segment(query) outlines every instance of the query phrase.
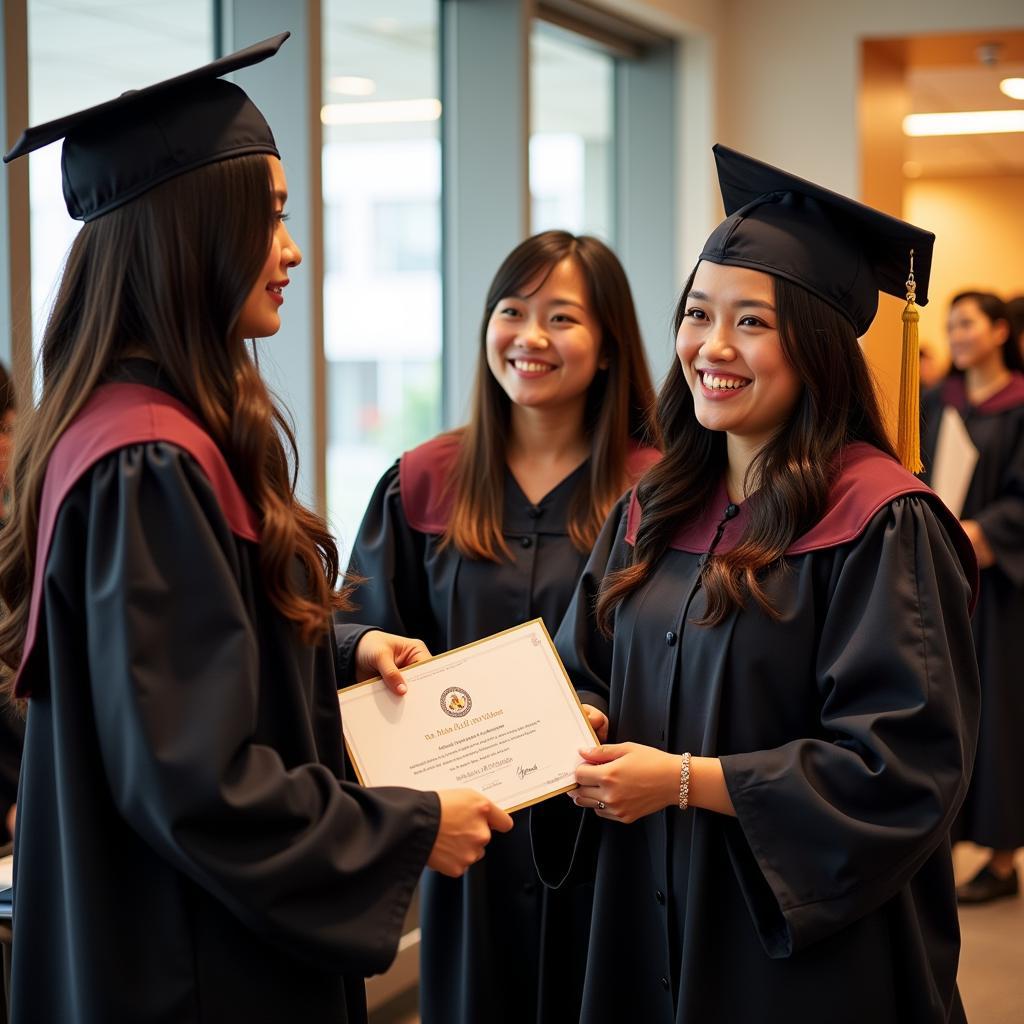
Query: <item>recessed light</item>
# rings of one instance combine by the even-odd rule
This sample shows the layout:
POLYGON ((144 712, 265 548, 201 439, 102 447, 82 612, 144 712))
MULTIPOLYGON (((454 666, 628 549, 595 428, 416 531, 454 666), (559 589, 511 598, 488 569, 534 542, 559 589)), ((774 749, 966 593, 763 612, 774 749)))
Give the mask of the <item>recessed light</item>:
POLYGON ((1016 110, 974 111, 910 114, 903 119, 903 134, 915 137, 957 135, 988 134, 1024 132, 1024 109, 1016 110))
POLYGON ((1015 77, 1003 79, 1000 83, 1000 90, 1007 96, 1013 99, 1020 100, 1024 100, 1024 78, 1015 77))

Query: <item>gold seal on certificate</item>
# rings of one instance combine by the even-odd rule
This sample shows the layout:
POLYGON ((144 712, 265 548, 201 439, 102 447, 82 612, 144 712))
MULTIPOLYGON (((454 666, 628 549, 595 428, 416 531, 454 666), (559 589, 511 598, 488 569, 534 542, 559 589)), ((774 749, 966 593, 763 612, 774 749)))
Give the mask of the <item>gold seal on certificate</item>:
POLYGON ((345 743, 361 783, 368 786, 401 786, 424 790, 470 787, 481 791, 506 811, 514 811, 575 788, 575 768, 582 762, 577 750, 598 743, 541 618, 537 619, 402 670, 408 689, 403 697, 396 696, 378 679, 339 691, 345 743))

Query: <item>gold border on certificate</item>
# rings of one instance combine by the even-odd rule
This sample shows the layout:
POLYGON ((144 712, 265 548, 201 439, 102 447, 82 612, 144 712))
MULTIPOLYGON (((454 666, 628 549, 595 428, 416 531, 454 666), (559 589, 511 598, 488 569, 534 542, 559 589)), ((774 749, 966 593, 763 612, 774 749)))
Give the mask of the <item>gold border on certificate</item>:
MULTIPOLYGON (((490 643, 504 636, 528 629, 539 625, 543 640, 565 684, 565 689, 571 697, 586 729, 596 747, 599 742, 566 671, 542 618, 538 617, 504 630, 405 667, 403 671, 424 666, 465 652, 485 643, 490 643)), ((339 708, 342 714, 344 744, 360 784, 366 786, 364 773, 358 754, 344 733, 344 710, 340 708, 341 695, 381 682, 380 676, 338 689, 339 708)), ((574 783, 540 795, 507 809, 508 813, 513 813, 575 789, 578 785, 574 783)))

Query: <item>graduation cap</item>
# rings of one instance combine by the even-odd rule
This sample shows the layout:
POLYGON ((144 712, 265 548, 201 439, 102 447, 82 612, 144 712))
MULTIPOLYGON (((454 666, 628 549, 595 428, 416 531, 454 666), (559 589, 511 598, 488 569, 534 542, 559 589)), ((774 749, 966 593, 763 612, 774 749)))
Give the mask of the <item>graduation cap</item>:
POLYGON ((917 304, 926 305, 934 239, 934 234, 722 145, 713 147, 727 217, 709 236, 699 259, 720 264, 750 268, 795 282, 836 309, 852 324, 858 336, 865 334, 877 311, 879 291, 909 300, 904 313, 904 343, 897 450, 903 463, 915 473, 921 470, 919 454, 917 304))
POLYGON ((285 32, 175 77, 38 126, 28 128, 2 160, 6 163, 63 138, 62 161, 63 192, 69 213, 73 219, 89 221, 115 209, 169 179, 211 163, 242 155, 264 153, 280 157, 272 133, 262 114, 241 88, 219 77, 261 62, 274 55, 291 33, 285 32))

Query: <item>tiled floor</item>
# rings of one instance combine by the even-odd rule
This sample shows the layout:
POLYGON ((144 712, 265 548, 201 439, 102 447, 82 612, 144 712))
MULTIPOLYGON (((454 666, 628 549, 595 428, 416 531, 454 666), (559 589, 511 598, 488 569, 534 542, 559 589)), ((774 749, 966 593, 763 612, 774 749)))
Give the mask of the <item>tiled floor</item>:
MULTIPOLYGON (((962 947, 959 984, 970 1024, 1022 1024, 1024 1020, 1024 895, 1016 898, 1000 900, 988 905, 964 907, 961 912, 962 947)), ((970 876, 986 861, 985 852, 967 843, 956 848, 954 859, 959 882, 970 876)), ((1024 881, 1024 850, 1017 857, 1018 874, 1024 881)))
MULTIPOLYGON (((959 982, 969 1024, 1024 1024, 1024 896, 978 907, 965 907, 961 913, 962 949, 959 982)), ((958 882, 970 876, 985 862, 985 852, 968 844, 960 844, 954 856, 958 882)), ((373 1016, 373 1024, 420 1024, 413 1000, 373 1016)), ((1018 870, 1024 881, 1024 850, 1018 858, 1018 870)))

